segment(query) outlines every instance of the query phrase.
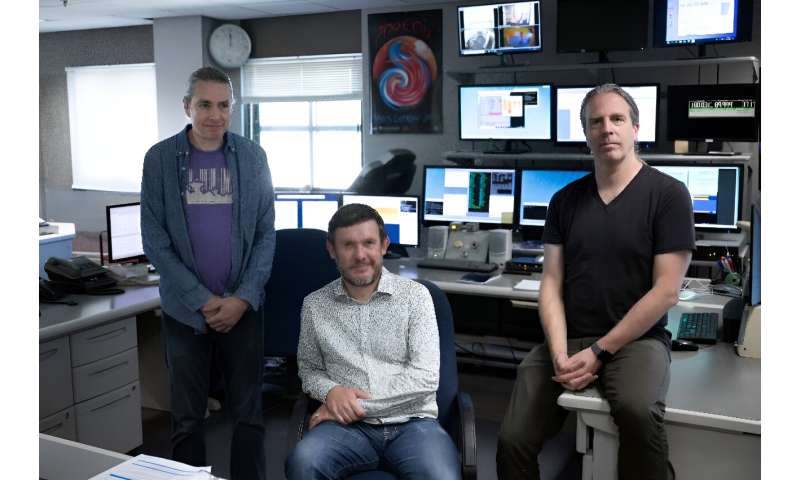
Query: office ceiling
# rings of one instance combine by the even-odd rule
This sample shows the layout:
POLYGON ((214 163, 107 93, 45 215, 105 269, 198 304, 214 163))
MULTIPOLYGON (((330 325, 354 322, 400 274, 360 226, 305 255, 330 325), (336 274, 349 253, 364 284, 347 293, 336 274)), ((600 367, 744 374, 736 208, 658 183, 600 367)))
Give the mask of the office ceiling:
POLYGON ((39 0, 39 33, 152 24, 152 18, 163 17, 201 15, 223 20, 231 20, 331 12, 371 8, 394 7, 401 10, 410 7, 418 8, 430 4, 450 3, 464 0, 436 0, 432 1, 420 0, 39 0))

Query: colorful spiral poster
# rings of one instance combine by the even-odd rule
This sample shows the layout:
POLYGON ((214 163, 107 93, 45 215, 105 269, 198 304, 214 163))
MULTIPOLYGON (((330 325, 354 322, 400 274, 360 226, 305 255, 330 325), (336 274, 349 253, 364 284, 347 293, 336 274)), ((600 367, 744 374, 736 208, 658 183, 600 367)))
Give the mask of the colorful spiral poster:
POLYGON ((370 46, 371 108, 371 133, 442 133, 442 88, 441 71, 442 45, 442 17, 441 10, 384 13, 368 15, 368 31, 370 46))

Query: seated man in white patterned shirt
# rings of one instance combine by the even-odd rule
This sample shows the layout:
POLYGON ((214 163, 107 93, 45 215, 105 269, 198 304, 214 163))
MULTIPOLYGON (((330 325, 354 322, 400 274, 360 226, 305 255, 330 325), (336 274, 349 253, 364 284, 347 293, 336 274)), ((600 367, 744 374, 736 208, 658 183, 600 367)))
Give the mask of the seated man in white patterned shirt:
POLYGON ((306 297, 303 304, 298 356, 299 373, 305 393, 324 404, 312 415, 308 431, 285 462, 286 475, 290 479, 342 479, 364 470, 387 469, 401 478, 456 479, 460 477, 457 451, 452 441, 436 420, 438 412, 436 401, 439 377, 439 345, 437 325, 431 296, 423 284, 395 275, 383 268, 382 258, 389 245, 382 218, 373 208, 361 204, 350 204, 339 209, 329 222, 327 249, 337 264, 341 277, 306 297))

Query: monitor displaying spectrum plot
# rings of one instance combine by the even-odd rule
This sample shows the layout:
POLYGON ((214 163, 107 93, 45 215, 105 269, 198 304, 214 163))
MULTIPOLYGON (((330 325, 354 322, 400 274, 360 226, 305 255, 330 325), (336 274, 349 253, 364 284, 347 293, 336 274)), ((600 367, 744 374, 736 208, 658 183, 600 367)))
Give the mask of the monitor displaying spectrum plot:
POLYGON ((419 243, 419 197, 412 196, 368 195, 342 194, 342 206, 357 203, 368 205, 377 211, 383 220, 385 229, 391 244, 396 245, 417 247, 419 243))
POLYGON ((433 167, 426 167, 424 177, 424 190, 423 221, 428 222, 474 222, 486 224, 512 225, 514 220, 515 190, 516 173, 514 169, 489 168, 433 167))

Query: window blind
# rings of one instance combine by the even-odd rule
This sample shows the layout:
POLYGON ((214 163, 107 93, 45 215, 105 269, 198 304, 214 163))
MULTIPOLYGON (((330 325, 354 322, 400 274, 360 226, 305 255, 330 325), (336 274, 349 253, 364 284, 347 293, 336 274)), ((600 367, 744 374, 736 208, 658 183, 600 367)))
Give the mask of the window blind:
POLYGON ((244 103, 255 103, 272 100, 307 99, 334 97, 360 98, 362 94, 362 54, 346 54, 294 57, 284 57, 253 59, 247 62, 242 70, 243 82, 242 98, 244 103))

